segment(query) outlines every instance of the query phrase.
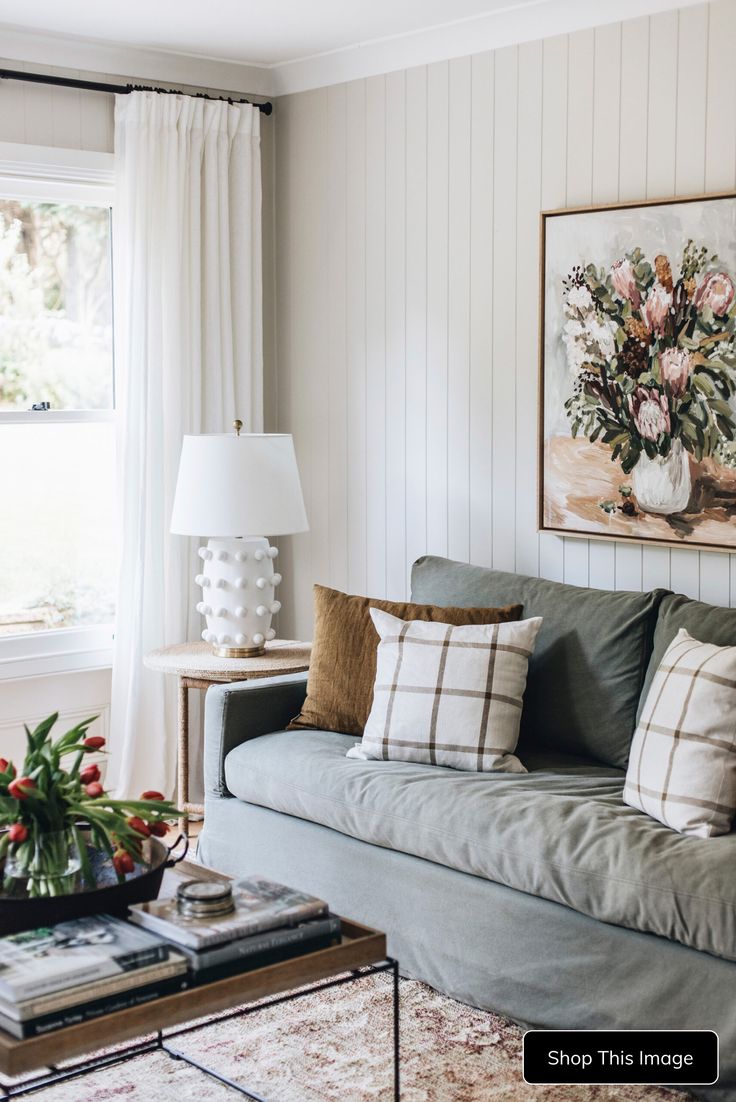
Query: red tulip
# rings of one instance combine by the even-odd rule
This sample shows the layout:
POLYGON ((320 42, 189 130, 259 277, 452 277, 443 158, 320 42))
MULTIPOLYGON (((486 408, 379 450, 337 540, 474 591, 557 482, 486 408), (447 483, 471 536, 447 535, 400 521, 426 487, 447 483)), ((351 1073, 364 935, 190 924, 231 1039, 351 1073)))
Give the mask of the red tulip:
POLYGON ((143 800, 149 800, 164 801, 165 799, 164 795, 158 791, 152 790, 147 790, 142 793, 140 798, 143 800))
POLYGON ((118 849, 113 855, 113 864, 117 872, 122 875, 133 872, 135 868, 135 864, 130 854, 126 850, 118 849))
POLYGON ((151 834, 156 837, 163 838, 170 830, 169 824, 163 821, 157 821, 149 824, 151 834))
POLYGON ((35 781, 28 777, 20 777, 10 782, 8 786, 8 791, 11 797, 20 800, 25 799, 37 787, 35 781))
POLYGON ((99 750, 105 745, 106 741, 102 736, 90 736, 85 738, 83 742, 84 747, 89 751, 99 750))
POLYGON ((7 759, 0 758, 0 773, 6 773, 10 764, 7 759))
POLYGON ((84 768, 80 773, 80 780, 83 785, 87 785, 100 780, 101 774, 99 768, 96 764, 91 764, 84 768))
POLYGON ((91 798, 95 798, 104 794, 104 790, 101 784, 96 781, 86 785, 85 790, 86 794, 91 798))
POLYGON ((132 816, 126 820, 128 826, 133 830, 145 837, 149 837, 151 833, 150 827, 140 817, 132 816))
POLYGON ((13 843, 23 843, 28 837, 28 829, 22 823, 16 822, 9 827, 8 834, 9 840, 13 843))

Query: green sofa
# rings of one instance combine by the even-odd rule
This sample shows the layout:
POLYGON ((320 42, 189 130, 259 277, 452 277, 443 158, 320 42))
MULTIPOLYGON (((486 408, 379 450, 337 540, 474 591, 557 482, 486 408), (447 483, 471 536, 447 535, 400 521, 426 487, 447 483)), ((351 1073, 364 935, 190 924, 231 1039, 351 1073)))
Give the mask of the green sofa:
POLYGON ((234 874, 260 872, 324 897, 336 911, 384 929, 405 974, 420 978, 460 1000, 505 1014, 523 1024, 551 1028, 711 1028, 721 1035, 721 1076, 718 1084, 693 1092, 713 1102, 736 1102, 736 832, 712 840, 682 836, 622 803, 624 771, 642 697, 664 649, 682 625, 703 641, 736 644, 736 610, 717 609, 662 590, 643 594, 589 590, 427 556, 414 563, 411 600, 442 605, 477 606, 523 602, 525 615, 545 617, 529 670, 518 753, 528 770, 527 774, 480 774, 399 762, 358 761, 344 757, 355 738, 325 731, 285 731, 304 698, 306 677, 298 675, 209 689, 205 723, 205 823, 198 852, 205 863, 234 874))

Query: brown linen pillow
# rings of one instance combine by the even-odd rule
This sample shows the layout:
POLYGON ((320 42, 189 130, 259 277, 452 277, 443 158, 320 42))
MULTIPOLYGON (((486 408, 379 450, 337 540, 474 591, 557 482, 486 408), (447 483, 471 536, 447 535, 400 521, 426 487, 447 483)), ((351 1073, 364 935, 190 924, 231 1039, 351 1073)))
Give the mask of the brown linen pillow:
POLYGON ((387 601, 346 594, 320 585, 314 585, 315 624, 306 698, 300 713, 289 725, 289 729, 320 729, 361 736, 372 706, 379 636, 372 622, 369 609, 378 609, 404 620, 417 620, 443 623, 455 626, 505 623, 522 619, 523 606, 518 604, 497 608, 460 608, 387 601))

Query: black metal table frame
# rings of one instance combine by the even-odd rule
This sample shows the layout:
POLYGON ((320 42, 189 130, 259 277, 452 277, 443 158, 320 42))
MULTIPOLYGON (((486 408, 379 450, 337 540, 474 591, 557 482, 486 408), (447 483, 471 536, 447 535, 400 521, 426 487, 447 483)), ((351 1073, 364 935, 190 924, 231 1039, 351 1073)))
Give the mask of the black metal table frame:
POLYGON ((268 1008, 328 989, 386 972, 392 972, 393 1048, 393 1084, 394 1102, 400 1102, 400 1028, 399 1005, 399 963, 394 958, 386 957, 383 961, 356 969, 335 979, 325 981, 279 996, 268 998, 253 1005, 211 1015, 211 1021, 175 1028, 165 1032, 159 1029, 154 1036, 120 1048, 106 1055, 91 1058, 61 1067, 49 1063, 48 1071, 14 1084, 0 1083, 0 1100, 17 1098, 130 1060, 138 1056, 158 1051, 164 1052, 172 1058, 183 1061, 254 1102, 268 1102, 265 1098, 168 1044, 172 1039, 207 1028, 220 1022, 246 1016, 268 1008))

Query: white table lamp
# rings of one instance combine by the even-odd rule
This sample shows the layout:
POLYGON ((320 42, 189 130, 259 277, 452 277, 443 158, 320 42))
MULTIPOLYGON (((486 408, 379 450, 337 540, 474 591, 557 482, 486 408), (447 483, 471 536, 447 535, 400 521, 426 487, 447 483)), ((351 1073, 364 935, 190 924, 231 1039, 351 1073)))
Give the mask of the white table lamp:
POLYGON ((308 526, 292 438, 289 434, 241 434, 241 421, 234 421, 235 434, 184 435, 171 524, 172 533, 210 537, 207 546, 198 548, 203 565, 195 580, 204 592, 196 608, 207 618, 202 637, 221 657, 244 657, 263 653, 265 641, 276 637, 270 621, 281 606, 274 593, 282 578, 273 568, 278 549, 270 546, 267 538, 250 533, 267 532, 272 536, 306 531, 308 526))

